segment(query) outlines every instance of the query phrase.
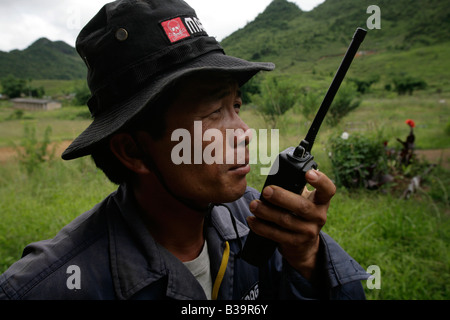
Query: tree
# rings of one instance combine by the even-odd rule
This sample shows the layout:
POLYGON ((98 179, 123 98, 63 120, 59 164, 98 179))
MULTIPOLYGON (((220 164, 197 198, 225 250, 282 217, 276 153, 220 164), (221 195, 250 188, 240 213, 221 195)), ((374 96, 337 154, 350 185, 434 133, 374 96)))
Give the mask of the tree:
POLYGON ((7 95, 10 98, 15 98, 20 97, 22 93, 26 91, 27 84, 26 80, 22 79, 15 78, 14 76, 10 75, 9 75, 1 80, 1 84, 3 89, 3 94, 7 95))
POLYGON ((358 98, 358 94, 356 89, 353 84, 348 83, 343 85, 338 92, 330 108, 329 113, 330 113, 326 118, 327 123, 332 126, 336 126, 341 120, 344 117, 352 111, 359 107, 361 102, 358 98))
POLYGON ((42 86, 38 87, 33 87, 31 84, 32 80, 27 80, 16 78, 12 75, 8 75, 8 76, 2 79, 1 82, 3 89, 3 93, 10 98, 15 98, 19 97, 23 94, 27 96, 41 98, 45 95, 45 90, 42 86))
POLYGON ((418 90, 424 89, 428 86, 424 80, 412 77, 408 75, 403 74, 399 76, 398 76, 393 79, 395 90, 398 94, 399 95, 404 95, 407 93, 412 96, 413 92, 413 91, 418 90))
POLYGON ((243 104, 247 104, 251 103, 251 99, 252 95, 260 94, 260 87, 259 78, 256 76, 252 78, 245 84, 240 88, 241 92, 241 97, 243 104))
POLYGON ((90 99, 91 95, 91 93, 86 83, 82 84, 82 85, 75 88, 75 92, 74 105, 81 106, 86 106, 89 99, 90 99))
POLYGON ((370 90, 370 88, 373 84, 378 82, 380 78, 379 75, 372 75, 367 79, 363 79, 351 78, 350 81, 354 82, 357 87, 357 91, 362 94, 368 93, 370 90))
POLYGON ((264 80, 260 89, 261 90, 260 94, 252 96, 252 101, 257 107, 257 112, 263 116, 267 126, 275 128, 279 118, 295 105, 296 99, 296 89, 288 82, 279 80, 275 77, 269 77, 264 80))
POLYGON ((321 102, 322 96, 320 93, 316 92, 309 90, 311 91, 307 91, 300 97, 301 111, 301 112, 305 118, 312 121, 316 113, 319 109, 321 102))

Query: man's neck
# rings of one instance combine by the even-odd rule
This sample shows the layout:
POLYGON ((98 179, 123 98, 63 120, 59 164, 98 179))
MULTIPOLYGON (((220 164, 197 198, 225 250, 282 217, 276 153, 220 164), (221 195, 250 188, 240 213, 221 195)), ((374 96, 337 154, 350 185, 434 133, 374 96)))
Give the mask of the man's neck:
POLYGON ((134 186, 134 194, 139 205, 142 210, 141 213, 147 228, 155 240, 183 262, 194 260, 200 254, 204 244, 204 240, 203 229, 206 210, 195 209, 178 200, 160 184, 157 178, 141 181, 141 182, 134 186))

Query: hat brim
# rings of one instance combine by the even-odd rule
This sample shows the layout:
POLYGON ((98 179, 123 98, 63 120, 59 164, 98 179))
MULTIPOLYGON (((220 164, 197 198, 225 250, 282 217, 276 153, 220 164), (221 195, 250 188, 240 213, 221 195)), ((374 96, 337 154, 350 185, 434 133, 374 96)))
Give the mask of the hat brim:
POLYGON ((167 72, 154 80, 142 90, 118 106, 96 116, 90 126, 78 136, 62 154, 63 160, 70 160, 90 155, 96 146, 110 136, 115 133, 132 120, 139 113, 164 91, 165 88, 181 78, 199 72, 209 72, 209 71, 226 73, 235 76, 241 86, 251 79, 254 75, 260 71, 272 71, 275 67, 274 63, 252 62, 230 56, 217 52, 211 52, 200 57, 170 72, 167 72))

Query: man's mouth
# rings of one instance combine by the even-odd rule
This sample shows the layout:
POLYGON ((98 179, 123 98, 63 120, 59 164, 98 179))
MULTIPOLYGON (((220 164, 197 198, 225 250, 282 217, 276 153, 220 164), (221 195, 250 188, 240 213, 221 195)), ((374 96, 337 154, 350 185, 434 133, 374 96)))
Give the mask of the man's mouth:
POLYGON ((237 165, 239 166, 234 166, 229 169, 229 173, 230 172, 234 174, 241 175, 246 175, 250 172, 251 168, 249 164, 250 163, 245 163, 247 164, 237 165))

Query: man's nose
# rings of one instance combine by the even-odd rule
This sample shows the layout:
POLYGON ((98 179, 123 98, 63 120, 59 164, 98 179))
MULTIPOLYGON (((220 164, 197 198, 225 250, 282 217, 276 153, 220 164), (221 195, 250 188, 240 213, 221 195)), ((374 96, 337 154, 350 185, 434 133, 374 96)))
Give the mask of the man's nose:
POLYGON ((249 126, 238 116, 237 115, 238 120, 238 124, 234 129, 234 138, 235 140, 233 145, 237 147, 240 146, 246 146, 250 143, 253 138, 253 134, 252 130, 250 130, 249 126))

